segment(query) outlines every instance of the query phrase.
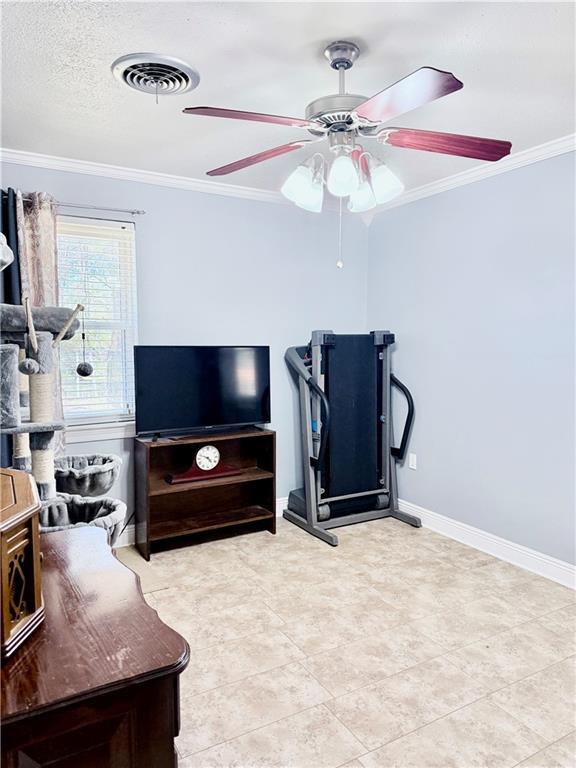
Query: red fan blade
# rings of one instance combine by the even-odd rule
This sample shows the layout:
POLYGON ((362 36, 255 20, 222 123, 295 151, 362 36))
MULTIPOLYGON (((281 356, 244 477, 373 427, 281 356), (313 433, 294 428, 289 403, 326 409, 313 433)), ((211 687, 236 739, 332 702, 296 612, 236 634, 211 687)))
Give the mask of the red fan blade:
POLYGON ((267 150, 212 170, 208 171, 206 175, 213 176, 225 175, 290 152, 300 148, 309 143, 314 143, 315 140, 303 140, 289 143, 267 150))
POLYGON ((451 73, 428 67, 422 67, 359 105, 354 111, 358 116, 376 123, 383 122, 449 94, 462 88, 464 84, 451 73))
POLYGON ((379 141, 393 146, 472 158, 489 161, 496 161, 509 154, 512 146, 510 142, 493 139, 423 130, 400 128, 391 128, 383 130, 377 137, 379 141))
POLYGON ((220 108, 201 106, 197 107, 186 108, 182 111, 186 114, 194 114, 208 116, 259 122, 306 128, 318 127, 317 123, 303 119, 251 112, 220 108))

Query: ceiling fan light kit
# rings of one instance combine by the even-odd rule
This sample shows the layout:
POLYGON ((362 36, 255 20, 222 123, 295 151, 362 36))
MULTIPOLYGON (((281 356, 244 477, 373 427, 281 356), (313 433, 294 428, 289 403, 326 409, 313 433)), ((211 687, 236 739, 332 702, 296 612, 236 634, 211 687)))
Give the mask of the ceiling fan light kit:
POLYGON ((281 188, 281 193, 289 200, 304 209, 313 212, 318 212, 322 210, 324 194, 324 157, 317 153, 294 170, 288 177, 281 188))
POLYGON ((337 41, 327 46, 324 54, 339 77, 339 93, 316 99, 305 108, 305 119, 203 106, 186 108, 186 114, 253 121, 288 126, 308 131, 313 138, 290 142, 208 171, 207 176, 226 175, 329 138, 329 150, 335 155, 326 173, 326 162, 319 153, 297 167, 288 177, 281 188, 282 194, 298 206, 314 212, 322 211, 325 185, 330 194, 339 199, 348 198, 347 208, 351 212, 364 212, 393 199, 403 192, 404 184, 383 162, 364 150, 360 141, 376 139, 379 145, 465 157, 494 162, 511 153, 511 143, 507 141, 424 130, 392 127, 384 125, 400 115, 462 89, 464 84, 451 73, 431 67, 422 67, 371 97, 346 93, 345 74, 359 57, 361 49, 350 41, 337 41))
POLYGON ((390 201, 399 195, 404 191, 404 185, 398 177, 383 163, 375 163, 371 157, 373 165, 370 170, 370 179, 372 188, 375 196, 376 204, 380 205, 390 201))
POLYGON ((362 153, 358 159, 358 166, 360 182, 356 190, 351 193, 349 199, 347 207, 350 212, 356 213, 360 213, 368 211, 374 208, 377 204, 375 193, 373 189, 369 165, 370 157, 367 153, 362 153))
POLYGON ((353 193, 358 189, 360 181, 358 171, 352 156, 344 151, 340 150, 331 164, 326 182, 328 191, 335 197, 347 197, 353 193))

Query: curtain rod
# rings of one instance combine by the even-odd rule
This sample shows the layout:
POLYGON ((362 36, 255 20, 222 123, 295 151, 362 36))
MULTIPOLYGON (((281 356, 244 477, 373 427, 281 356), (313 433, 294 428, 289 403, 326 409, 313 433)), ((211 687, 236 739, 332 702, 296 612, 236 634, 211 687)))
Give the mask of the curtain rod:
MULTIPOLYGON (((62 207, 75 208, 89 210, 107 211, 110 212, 124 213, 132 215, 144 215, 147 211, 135 209, 123 209, 108 207, 104 207, 92 205, 87 205, 63 202, 56 200, 55 203, 58 207, 62 207)), ((22 199, 30 201, 34 198, 28 195, 24 195, 22 199)))

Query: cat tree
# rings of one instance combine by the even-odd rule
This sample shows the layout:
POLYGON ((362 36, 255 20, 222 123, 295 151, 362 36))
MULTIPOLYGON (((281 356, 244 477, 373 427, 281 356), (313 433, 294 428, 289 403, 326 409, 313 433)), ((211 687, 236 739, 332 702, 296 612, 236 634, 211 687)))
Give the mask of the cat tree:
POLYGON ((58 530, 75 525, 97 525, 106 529, 111 545, 115 542, 126 513, 126 506, 122 501, 100 497, 110 489, 118 473, 121 461, 117 456, 88 456, 68 457, 59 461, 56 469, 53 443, 55 432, 65 429, 64 422, 54 417, 55 350, 60 343, 73 337, 79 326, 78 315, 84 308, 79 304, 74 310, 58 307, 32 308, 26 298, 23 306, 0 304, 0 380, 2 392, 0 412, 0 429, 13 437, 13 468, 31 472, 36 481, 42 508, 40 520, 42 530, 58 530), (81 489, 88 497, 66 492, 81 489), (55 471, 58 475, 58 494, 55 471))

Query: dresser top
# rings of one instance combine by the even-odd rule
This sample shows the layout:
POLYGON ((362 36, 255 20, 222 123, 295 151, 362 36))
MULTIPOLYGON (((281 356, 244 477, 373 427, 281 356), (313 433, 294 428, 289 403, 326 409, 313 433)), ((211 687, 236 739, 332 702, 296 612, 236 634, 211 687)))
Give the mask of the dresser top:
POLYGON ((3 530, 30 516, 40 505, 35 482, 31 474, 21 471, 5 468, 0 468, 0 530, 3 530))
POLYGON ((184 639, 160 620, 157 614, 144 600, 137 576, 113 556, 102 529, 91 526, 42 535, 42 589, 45 606, 45 621, 3 665, 1 675, 2 687, 2 722, 18 719, 29 713, 44 711, 136 683, 181 672, 189 661, 189 648, 184 639))

